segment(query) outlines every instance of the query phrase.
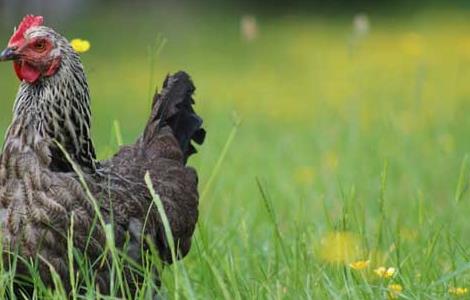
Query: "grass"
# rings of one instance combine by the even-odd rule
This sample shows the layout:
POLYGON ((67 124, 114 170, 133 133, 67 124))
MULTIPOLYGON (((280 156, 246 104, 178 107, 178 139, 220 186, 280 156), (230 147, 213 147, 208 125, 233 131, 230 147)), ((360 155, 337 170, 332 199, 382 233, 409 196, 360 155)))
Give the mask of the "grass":
MULTIPOLYGON (((260 36, 254 43, 241 42, 238 31, 238 17, 231 15, 220 16, 186 12, 171 19, 156 11, 142 12, 122 23, 123 12, 113 11, 93 21, 76 24, 64 31, 70 37, 83 37, 92 40, 92 52, 82 55, 92 88, 95 139, 100 157, 106 157, 117 149, 118 144, 132 142, 143 127, 149 107, 149 81, 162 80, 166 72, 185 69, 192 75, 197 87, 197 110, 204 117, 208 135, 207 141, 190 163, 199 170, 201 198, 199 223, 191 252, 185 259, 164 271, 162 294, 169 298, 232 299, 260 298, 291 299, 377 299, 390 297, 389 284, 400 284, 403 289, 397 296, 406 299, 453 299, 452 288, 470 288, 470 229, 469 164, 470 138, 470 47, 468 11, 424 12, 413 17, 371 17, 371 33, 352 45, 350 18, 329 19, 320 17, 259 18, 260 36), (373 271, 380 266, 396 268, 393 278, 381 278, 373 271), (369 267, 361 271, 350 268, 350 262, 369 261, 369 267), (159 31, 166 43, 162 49, 153 44, 159 31), (154 60, 149 60, 147 51, 154 48, 161 54, 154 60)), ((16 87, 13 72, 4 65, 0 70, 3 107, 10 107, 16 87)), ((10 118, 9 108, 0 112, 0 127, 6 128, 10 118)), ((11 276, 4 272, 0 277, 0 287, 11 286, 11 276)), ((143 290, 138 296, 144 300, 149 295, 143 290)))

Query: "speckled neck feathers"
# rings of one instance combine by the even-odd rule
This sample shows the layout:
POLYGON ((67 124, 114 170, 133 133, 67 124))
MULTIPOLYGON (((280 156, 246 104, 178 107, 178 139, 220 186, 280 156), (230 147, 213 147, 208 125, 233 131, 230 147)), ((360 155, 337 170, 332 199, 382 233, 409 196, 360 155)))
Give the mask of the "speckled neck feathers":
POLYGON ((55 171, 71 171, 71 165, 55 142, 59 142, 67 151, 72 159, 87 172, 94 172, 96 168, 95 152, 90 133, 90 101, 88 84, 79 57, 70 46, 67 40, 47 27, 41 27, 40 30, 46 30, 48 34, 52 35, 62 56, 61 66, 57 73, 53 76, 41 78, 36 84, 30 84, 23 81, 20 86, 15 102, 13 120, 6 137, 5 148, 15 148, 19 149, 34 148, 37 143, 48 141, 51 160, 49 168, 55 171))

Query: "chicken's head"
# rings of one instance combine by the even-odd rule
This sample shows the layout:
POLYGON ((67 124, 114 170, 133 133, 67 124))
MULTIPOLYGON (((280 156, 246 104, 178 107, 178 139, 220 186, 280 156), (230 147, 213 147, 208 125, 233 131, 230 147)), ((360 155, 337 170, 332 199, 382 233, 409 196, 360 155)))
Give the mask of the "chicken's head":
POLYGON ((17 75, 20 80, 33 84, 37 82, 40 78, 52 76, 57 72, 60 67, 62 56, 63 38, 50 28, 43 26, 43 17, 28 15, 22 21, 10 39, 7 47, 4 51, 0 53, 0 61, 13 61, 14 68, 17 75))

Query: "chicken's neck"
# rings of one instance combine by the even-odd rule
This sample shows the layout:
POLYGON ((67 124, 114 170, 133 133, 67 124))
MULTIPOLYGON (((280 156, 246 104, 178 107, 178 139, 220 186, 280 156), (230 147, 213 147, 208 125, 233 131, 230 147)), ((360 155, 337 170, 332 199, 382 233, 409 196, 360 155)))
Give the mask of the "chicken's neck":
POLYGON ((40 79, 36 84, 21 83, 15 102, 13 113, 13 120, 8 131, 4 147, 15 147, 19 149, 26 148, 34 149, 37 143, 46 140, 50 143, 49 147, 51 159, 50 168, 57 171, 71 171, 71 165, 56 142, 60 143, 74 161, 86 171, 91 172, 95 171, 95 152, 90 133, 90 101, 88 85, 83 69, 77 54, 71 53, 70 57, 64 57, 59 71, 53 76, 40 79))

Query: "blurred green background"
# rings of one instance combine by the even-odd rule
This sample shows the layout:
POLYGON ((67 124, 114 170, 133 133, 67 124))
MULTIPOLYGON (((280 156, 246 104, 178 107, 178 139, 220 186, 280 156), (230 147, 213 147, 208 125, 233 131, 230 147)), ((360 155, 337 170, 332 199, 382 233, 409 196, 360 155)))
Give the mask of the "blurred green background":
MULTIPOLYGON (((2 1, 0 36, 6 46, 12 29, 26 12, 44 14, 47 24, 69 38, 83 38, 91 41, 92 49, 82 55, 92 93, 93 133, 100 158, 108 157, 118 148, 113 122, 118 121, 125 143, 133 142, 145 124, 154 87, 160 85, 167 73, 184 70, 191 74, 197 87, 197 110, 204 119, 208 134, 206 142, 190 163, 198 169, 203 197, 200 204, 200 219, 195 248, 185 262, 199 294, 214 298, 224 294, 210 268, 198 258, 202 252, 216 262, 231 294, 238 290, 242 298, 288 293, 292 296, 332 297, 349 293, 345 278, 324 267, 326 258, 321 256, 322 236, 331 231, 350 231, 359 235, 362 247, 353 259, 369 257, 373 251, 387 251, 405 231, 400 250, 406 258, 405 262, 393 255, 384 256, 377 264, 393 264, 401 268, 400 280, 416 293, 433 297, 445 294, 446 289, 425 289, 430 283, 455 270, 467 260, 468 239, 459 239, 470 234, 468 194, 468 165, 463 162, 470 149, 470 7, 468 1, 358 1, 228 1, 176 2, 86 1, 2 1), (294 262, 281 260, 270 216, 266 211, 256 180, 268 191, 284 242, 294 262), (424 260, 423 251, 430 250, 428 242, 439 228, 449 234, 431 247, 439 253, 424 260), (463 245, 453 252, 447 251, 453 237, 463 245), (223 150, 232 131, 236 134, 225 156, 223 150), (387 224, 381 224, 383 196, 387 213, 387 224), (385 164, 387 172, 386 189, 380 188, 385 164), (415 281, 417 269, 423 275, 415 281), (318 280, 313 274, 323 274, 318 280)), ((10 120, 11 109, 18 83, 11 66, 3 63, 0 67, 0 128, 3 133, 10 120)), ((466 274, 458 280, 469 281, 466 274)), ((457 279, 450 277, 442 285, 457 279)))

